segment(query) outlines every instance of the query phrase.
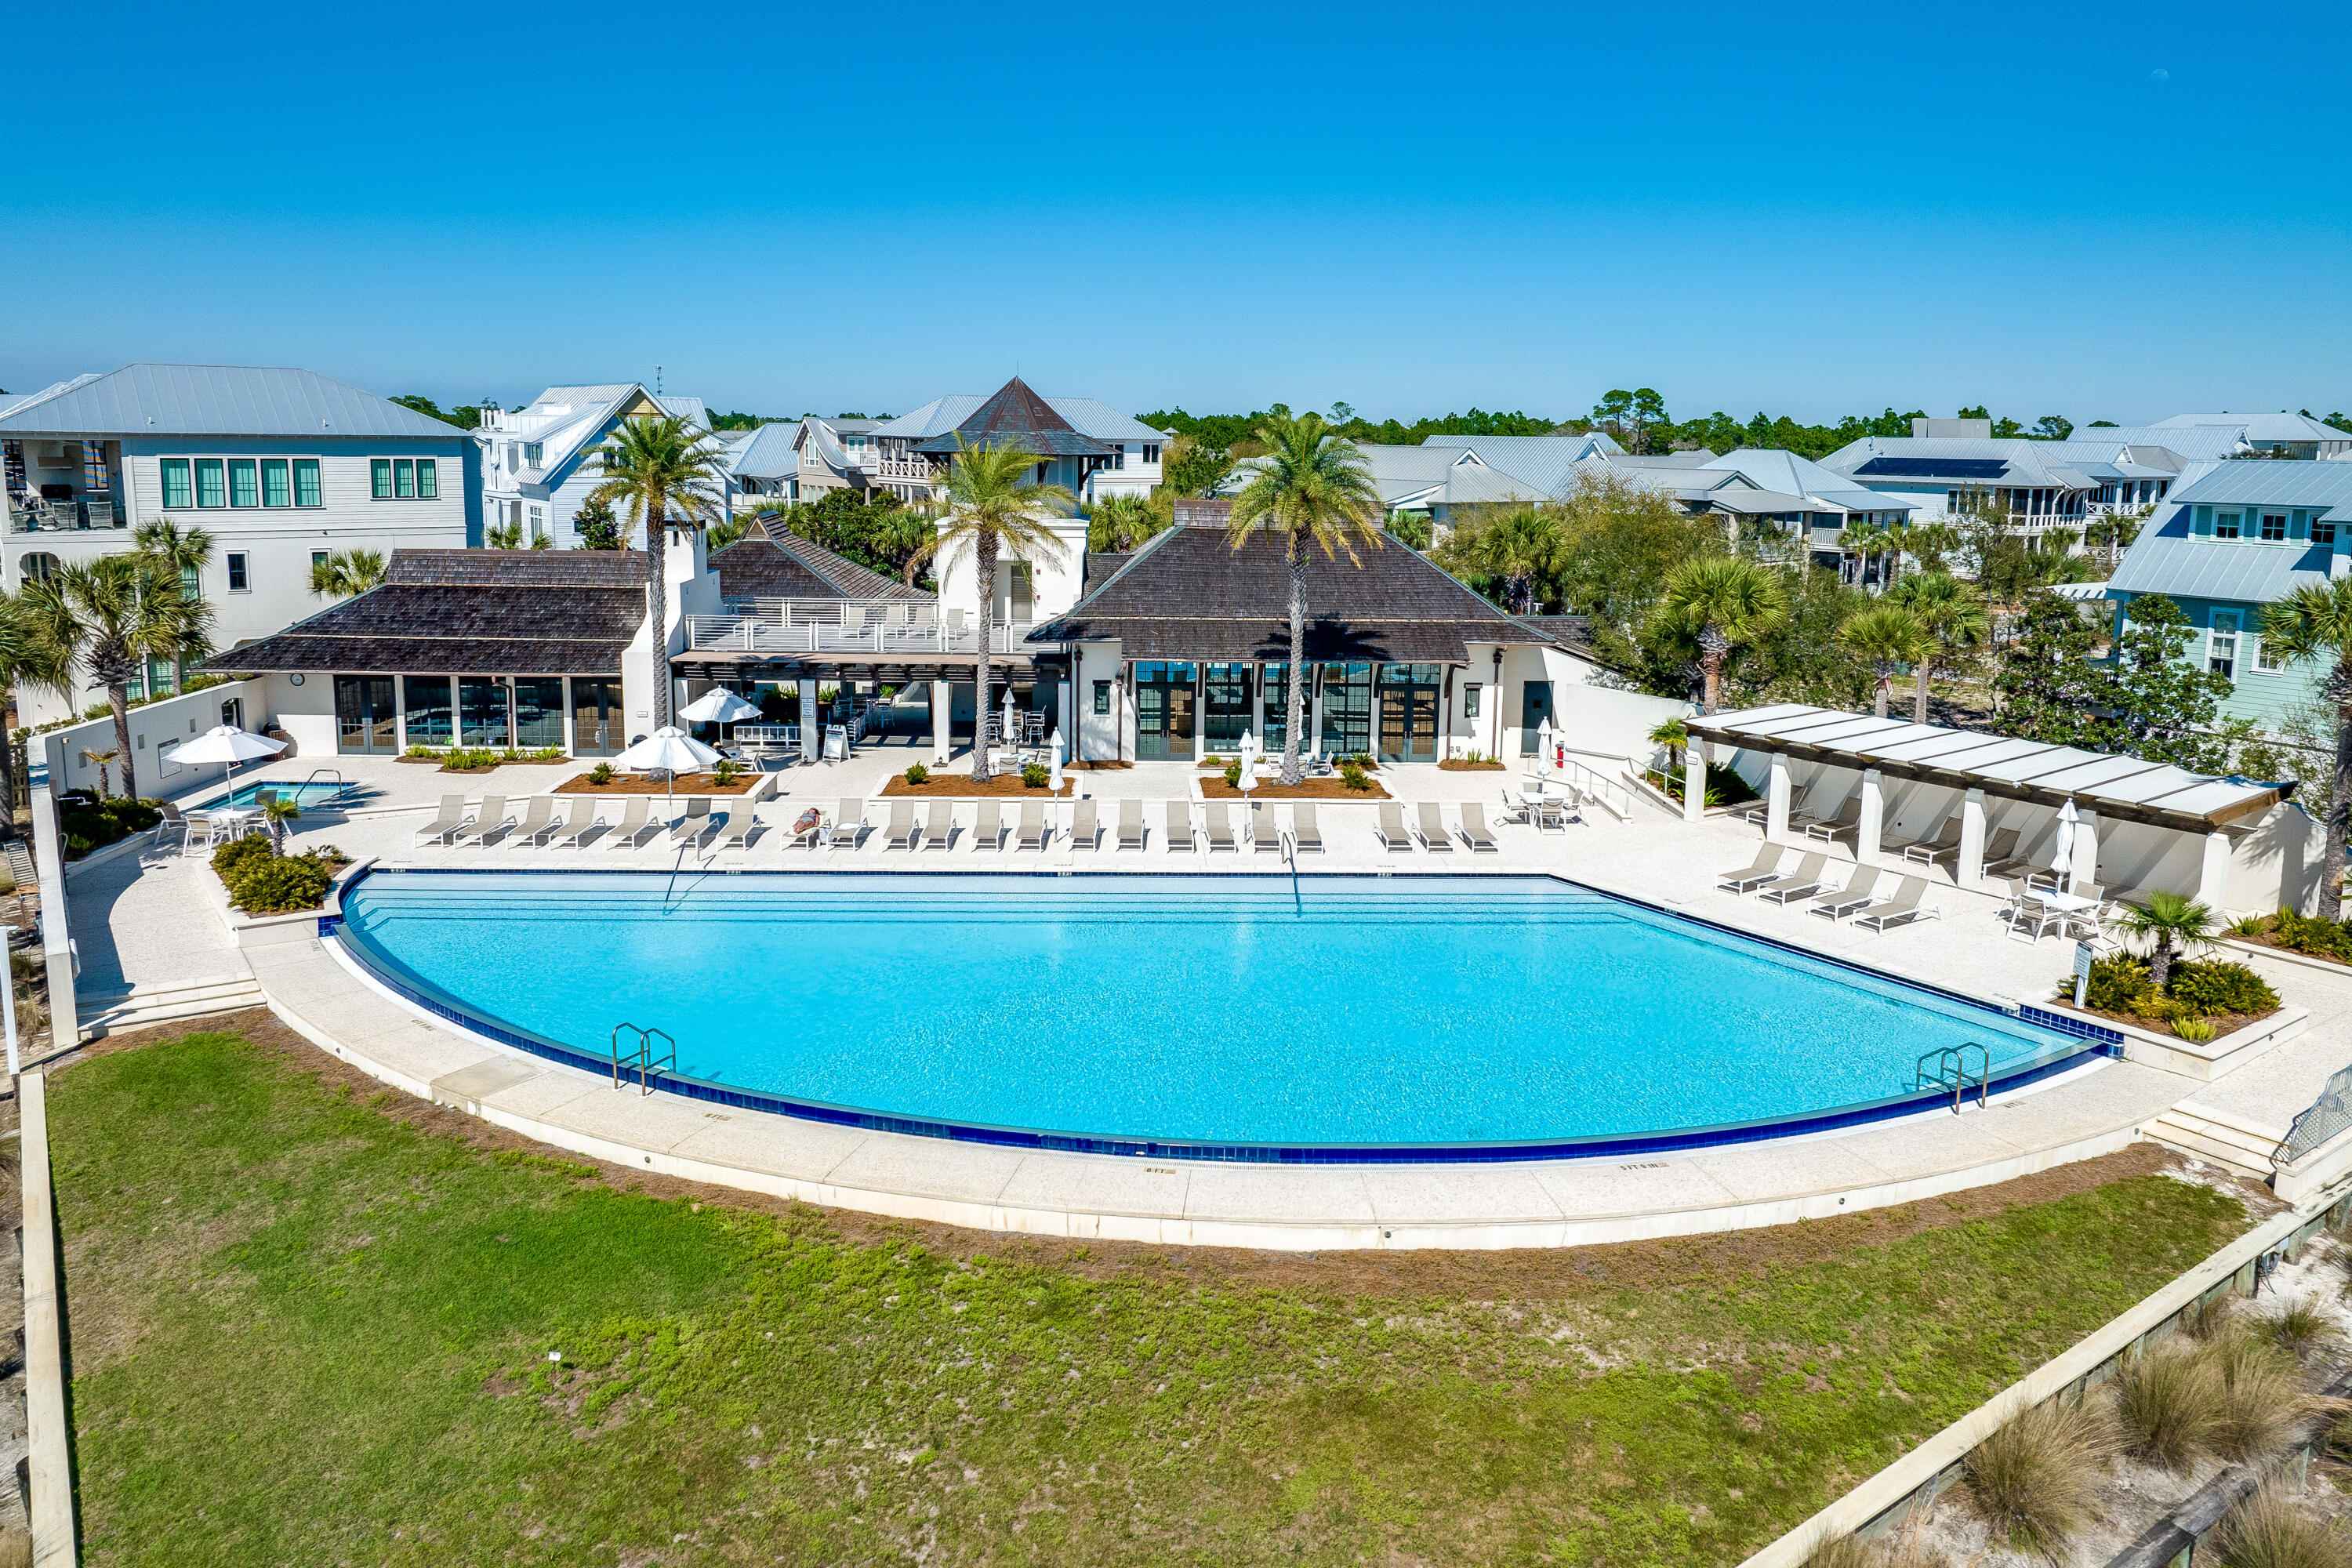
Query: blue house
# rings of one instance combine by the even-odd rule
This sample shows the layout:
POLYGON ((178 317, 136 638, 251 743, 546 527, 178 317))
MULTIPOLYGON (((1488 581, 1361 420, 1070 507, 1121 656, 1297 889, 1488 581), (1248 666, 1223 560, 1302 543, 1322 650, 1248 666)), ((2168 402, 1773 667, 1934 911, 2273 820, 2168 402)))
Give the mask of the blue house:
POLYGON ((2266 650, 2261 633, 2263 610, 2306 583, 2324 584, 2352 573, 2352 461, 2241 459, 2191 466, 2129 550, 2109 583, 2118 629, 2133 598, 2160 593, 2178 603, 2198 631, 2186 655, 2234 682, 2222 711, 2273 729, 2315 697, 2327 670, 2315 661, 2284 661, 2266 650))

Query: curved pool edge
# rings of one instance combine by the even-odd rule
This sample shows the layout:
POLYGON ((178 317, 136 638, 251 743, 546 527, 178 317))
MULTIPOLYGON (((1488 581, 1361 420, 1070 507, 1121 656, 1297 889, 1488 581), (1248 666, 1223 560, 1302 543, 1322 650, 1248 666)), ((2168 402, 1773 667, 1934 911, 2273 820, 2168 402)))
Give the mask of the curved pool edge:
POLYGON ((681 1097, 613 1091, 607 1077, 541 1060, 472 1037, 375 989, 325 943, 311 940, 256 951, 254 968, 273 1014, 315 1046, 394 1088, 582 1156, 698 1183, 897 1218, 1075 1239, 1295 1250, 1431 1247, 1474 1249, 1576 1246, 1757 1227, 1903 1204, 2008 1180, 2123 1149, 2191 1086, 2155 1068, 2115 1060, 2083 1068, 1979 1112, 1933 1114, 1835 1133, 1628 1162, 1591 1160, 1457 1165, 1280 1165, 1183 1163, 976 1144, 707 1109, 681 1097))

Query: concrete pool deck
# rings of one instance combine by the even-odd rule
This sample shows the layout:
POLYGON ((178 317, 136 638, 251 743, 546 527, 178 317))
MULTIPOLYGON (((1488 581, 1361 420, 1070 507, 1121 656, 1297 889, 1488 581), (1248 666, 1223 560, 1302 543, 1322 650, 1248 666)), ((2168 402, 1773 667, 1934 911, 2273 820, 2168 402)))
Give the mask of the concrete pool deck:
MULTIPOLYGON (((238 952, 276 1014, 314 1043, 389 1083, 564 1149, 682 1177, 908 1218, 1062 1237, 1283 1248, 1561 1246, 1760 1226, 1921 1199, 2111 1152, 2145 1135, 2185 1100, 2224 1107, 2251 1123, 2284 1125, 2346 1058, 2352 983, 2253 957, 2290 1005, 2309 1009, 2308 1033, 2209 1083, 2133 1060, 2100 1062, 1957 1116, 1941 1112, 1834 1133, 1643 1157, 1442 1165, 1322 1166, 1224 1163, 1025 1151, 815 1123, 630 1089, 463 1032, 389 994, 314 937, 238 952)), ((1877 935, 1713 890, 1715 873, 1753 857, 1756 829, 1720 818, 1692 827, 1659 813, 1596 820, 1560 836, 1500 826, 1501 854, 1388 854, 1376 844, 1368 806, 1328 805, 1322 819, 1328 853, 1302 869, 1412 875, 1545 871, 1899 975, 1996 1000, 2043 1000, 2071 960, 2071 942, 2011 941, 1994 919, 1994 900, 1943 887, 1943 918, 1877 935)), ((415 827, 450 784, 483 784, 419 771, 412 805, 304 822, 291 847, 326 840, 388 867, 697 871, 698 858, 672 849, 411 848, 415 827)), ((884 851, 877 833, 856 850, 784 850, 778 836, 720 867, 763 871, 1101 871, 1286 875, 1274 855, 1053 850, 1041 854, 884 851)), ((117 917, 201 921, 207 939, 219 931, 194 858, 152 866, 110 900, 117 917)), ((878 795, 878 775, 904 764, 902 751, 866 780, 841 767, 788 771, 759 816, 773 824, 843 795, 878 795)), ((1449 773, 1400 769, 1391 788, 1409 798, 1492 799, 1505 775, 1449 773)), ((1156 800, 1179 795, 1193 770, 1173 765, 1087 776, 1156 800)), ((135 984, 139 943, 118 931, 119 970, 135 984)))

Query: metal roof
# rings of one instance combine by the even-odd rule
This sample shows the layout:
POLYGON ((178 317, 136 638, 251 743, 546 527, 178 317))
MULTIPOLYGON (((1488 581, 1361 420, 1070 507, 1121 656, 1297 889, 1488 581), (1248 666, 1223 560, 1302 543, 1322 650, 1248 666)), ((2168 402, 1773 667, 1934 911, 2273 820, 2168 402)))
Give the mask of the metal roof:
POLYGON ((2221 463, 2168 494, 2167 501, 2177 504, 2212 503, 2278 504, 2292 507, 2352 509, 2352 463, 2333 461, 2248 459, 2221 463))
POLYGON ((2242 459, 2196 466, 2170 493, 2121 561, 2109 584, 2117 595, 2154 594, 2252 604, 2276 603, 2305 584, 2330 581, 2333 550, 2309 542, 2268 542, 2248 538, 2231 541, 2191 535, 2189 507, 2199 504, 2271 505, 2336 512, 2339 520, 2352 517, 2352 463, 2242 459))
POLYGON ((1902 498, 1885 495, 1854 484, 1851 479, 1790 451, 1773 448, 1741 448, 1706 462, 1705 468, 1736 471, 1764 490, 1801 496, 1844 510, 1915 510, 1920 504, 1902 498))
POLYGON ((2215 426, 2236 426, 2243 428, 2249 440, 2276 442, 2352 442, 2352 433, 2304 416, 2282 411, 2277 413, 2211 414, 2178 415, 2158 422, 2157 428, 2177 430, 2185 427, 2215 426))
POLYGON ((0 434, 80 437, 142 435, 466 437, 468 433, 363 390, 299 368, 176 364, 136 363, 110 373, 87 376, 16 405, 0 419, 0 434))
POLYGON ((1790 752, 1843 766, 1878 769, 1897 777, 1955 787, 1981 787, 1990 794, 2051 805, 2073 799, 2106 816, 2201 833, 2257 814, 2284 798, 2292 787, 2200 774, 2140 758, 1843 712, 1804 704, 1782 704, 1686 720, 1691 735, 1750 750, 1790 752))
POLYGON ((796 440, 802 426, 797 422, 762 424, 731 448, 731 470, 740 477, 761 479, 785 478, 797 472, 798 465, 796 440))
POLYGON ((1572 487, 1574 465, 1589 457, 1623 457, 1622 448, 1603 432, 1570 437, 1431 436, 1422 444, 1430 447, 1468 449, 1475 454, 1480 461, 1554 498, 1565 497, 1572 487))
MULTIPOLYGON (((1037 395, 1077 433, 1099 441, 1161 444, 1170 438, 1166 435, 1092 398, 1037 395)), ((957 428, 989 399, 976 395, 952 395, 937 398, 907 414, 873 427, 876 437, 920 440, 940 436, 957 428)), ((846 428, 845 422, 832 421, 836 426, 846 428)))

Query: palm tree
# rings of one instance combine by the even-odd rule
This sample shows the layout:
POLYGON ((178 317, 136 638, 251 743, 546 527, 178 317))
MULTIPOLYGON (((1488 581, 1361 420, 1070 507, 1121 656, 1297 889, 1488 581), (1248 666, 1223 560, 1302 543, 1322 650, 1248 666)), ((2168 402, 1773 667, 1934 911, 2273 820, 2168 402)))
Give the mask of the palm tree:
POLYGON ((1681 768, 1683 762, 1683 751, 1690 740, 1684 719, 1677 717, 1665 721, 1652 730, 1646 738, 1652 742, 1668 749, 1671 768, 1681 768))
POLYGON ((936 520, 927 506, 912 506, 894 510, 877 524, 870 538, 877 549, 903 555, 898 568, 903 583, 911 594, 922 568, 936 555, 940 542, 936 520))
POLYGON ((2168 984, 2176 942, 2184 952, 2192 946, 2210 945, 2216 921, 2211 908, 2176 893, 2158 890, 2149 894, 2146 905, 2125 905, 2117 916, 2117 923, 2125 933, 2151 940, 2150 978, 2159 991, 2168 984))
POLYGON ((947 508, 933 551, 951 555, 968 548, 973 552, 982 628, 975 662, 976 691, 972 777, 985 782, 991 775, 984 730, 990 711, 991 649, 996 567, 1001 553, 1016 559, 1059 560, 1063 548, 1046 521, 1068 513, 1076 500, 1066 486, 1034 482, 1030 473, 1041 460, 1036 455, 1012 448, 966 447, 958 437, 958 451, 937 487, 947 508))
POLYGON ((484 546, 495 550, 520 550, 523 545, 522 525, 519 521, 492 526, 484 531, 484 546))
POLYGON ((1279 539, 1289 568, 1289 652, 1284 751, 1280 783, 1293 786, 1302 780, 1299 740, 1305 725, 1304 695, 1307 550, 1311 543, 1334 561, 1343 549, 1352 563, 1360 565, 1357 543, 1381 548, 1382 502, 1364 459, 1353 443, 1333 432, 1318 415, 1272 415, 1255 432, 1266 451, 1253 459, 1254 476, 1235 499, 1230 516, 1228 541, 1236 551, 1260 531, 1279 539))
MULTIPOLYGON (((184 532, 173 520, 162 517, 141 524, 135 533, 133 553, 174 573, 181 582, 183 596, 192 603, 203 603, 202 574, 211 561, 215 541, 202 525, 192 525, 184 532)), ((173 654, 173 691, 185 691, 189 649, 173 654)))
POLYGON ((99 770, 97 791, 98 798, 102 801, 107 798, 107 769, 117 761, 120 753, 117 750, 97 750, 83 747, 79 753, 83 762, 96 764, 99 770))
POLYGON ((1839 538, 1841 551, 1857 557, 1855 586, 1862 586, 1873 561, 1887 546, 1887 531, 1877 523, 1864 521, 1848 524, 1842 529, 1839 538))
POLYGON ((128 715, 129 687, 151 661, 182 650, 208 648, 209 609, 184 598, 179 574, 128 553, 69 564, 26 586, 20 597, 34 637, 44 646, 43 660, 50 671, 45 682, 69 697, 76 666, 106 689, 114 721, 121 787, 126 797, 137 798, 132 745, 128 715))
POLYGON ((2333 787, 2328 807, 2320 900, 2321 916, 2332 921, 2341 920, 2347 831, 2352 831, 2352 578, 2337 578, 2327 584, 2308 583, 2265 610, 2262 635, 2274 655, 2287 659, 2328 658, 2333 664, 2320 689, 2336 709, 2338 721, 2333 787))
POLYGON ((311 592, 321 597, 351 597, 369 591, 383 584, 388 569, 383 552, 357 549, 331 553, 312 564, 311 592))
POLYGON ((1535 613, 1535 583, 1538 575, 1551 570, 1564 544, 1564 536, 1557 519, 1531 508, 1522 508, 1499 518, 1478 536, 1470 553, 1481 567, 1505 579, 1508 607, 1515 616, 1535 613))
POLYGON ((1703 710, 1709 715, 1717 710, 1724 669, 1734 648, 1755 642, 1784 623, 1790 610, 1788 591, 1779 573, 1741 556, 1715 555, 1686 561, 1670 574, 1658 611, 1668 626, 1696 639, 1704 679, 1703 710))
POLYGON ((1950 659, 1962 649, 1980 647, 1989 639, 1991 628, 1981 591, 1943 572, 1927 572, 1906 577, 1886 597, 1918 617, 1936 644, 1933 651, 1916 661, 1913 721, 1923 724, 1927 721, 1930 676, 1936 666, 1950 659))
POLYGON ((1933 639, 1924 623, 1910 611, 1897 605, 1879 603, 1856 611, 1840 626, 1836 639, 1850 651, 1874 662, 1875 669, 1874 712, 1877 718, 1886 718, 1895 664, 1923 661, 1933 649, 1933 639))
POLYGON ((1089 525, 1088 549, 1097 552, 1116 553, 1130 552, 1170 525, 1170 519, 1164 518, 1146 497, 1129 494, 1101 496, 1085 508, 1089 525))
MULTIPOLYGON (((0 596, 0 684, 12 693, 29 684, 59 690, 67 689, 69 678, 46 640, 36 634, 36 626, 22 600, 0 596)), ((16 779, 16 746, 0 726, 0 837, 13 837, 15 832, 16 779)))
POLYGON ((587 500, 625 506, 628 528, 645 527, 650 641, 658 671, 654 685, 653 725, 656 731, 671 724, 673 685, 668 669, 666 561, 667 532, 671 526, 698 527, 723 508, 725 454, 683 416, 646 416, 625 418, 593 453, 604 479, 587 500))
POLYGON ((299 803, 289 796, 274 796, 261 806, 261 812, 271 838, 273 849, 278 854, 283 855, 288 825, 301 816, 299 803))

